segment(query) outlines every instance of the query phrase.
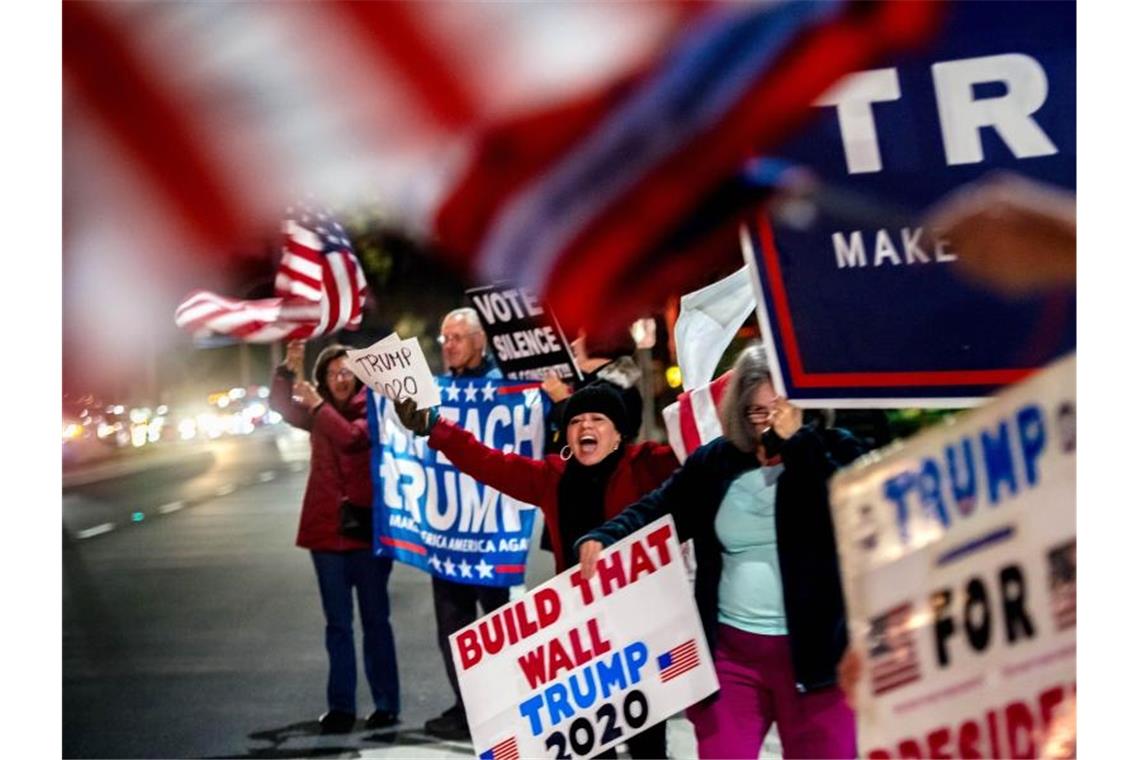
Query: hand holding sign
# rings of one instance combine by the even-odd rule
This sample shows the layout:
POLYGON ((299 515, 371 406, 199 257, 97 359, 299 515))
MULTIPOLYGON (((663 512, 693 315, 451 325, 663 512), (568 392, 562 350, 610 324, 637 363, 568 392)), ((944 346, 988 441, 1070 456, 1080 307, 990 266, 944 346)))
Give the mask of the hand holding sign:
POLYGON ((438 416, 434 409, 417 410, 415 402, 412 398, 405 398, 395 402, 395 408, 398 416, 404 427, 417 435, 424 436, 429 434, 438 416))
POLYGON ((799 407, 792 404, 784 397, 779 397, 774 404, 769 420, 771 426, 775 433, 785 440, 790 438, 802 427, 803 413, 799 407))
POLYGON ((596 568, 597 561, 604 548, 600 542, 594 540, 590 540, 582 543, 579 548, 579 557, 581 566, 580 570, 582 578, 588 581, 594 576, 596 568))
POLYGON ((376 392, 394 401, 399 399, 412 398, 419 410, 439 405, 441 401, 440 394, 418 341, 412 338, 402 340, 394 333, 366 349, 347 351, 348 366, 357 377, 376 392))

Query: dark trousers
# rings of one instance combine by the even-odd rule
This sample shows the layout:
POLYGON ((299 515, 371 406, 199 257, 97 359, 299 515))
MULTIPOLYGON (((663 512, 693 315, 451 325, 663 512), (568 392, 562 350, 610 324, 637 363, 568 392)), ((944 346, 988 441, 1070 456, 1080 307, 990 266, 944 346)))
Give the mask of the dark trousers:
POLYGON ((352 597, 355 587, 363 634, 363 653, 364 669, 376 709, 398 714, 400 708, 398 675, 393 633, 389 620, 388 580, 392 567, 392 559, 374 557, 368 549, 347 552, 311 552, 317 576, 326 623, 325 642, 329 660, 327 692, 329 710, 356 713, 357 672, 355 656, 352 597))
POLYGON ((462 709, 463 705, 448 639, 450 635, 472 623, 481 616, 477 609, 477 605, 482 608, 482 616, 506 604, 509 600, 509 588, 482 586, 456 583, 432 576, 432 587, 437 626, 437 639, 451 687, 456 696, 456 704, 462 709))

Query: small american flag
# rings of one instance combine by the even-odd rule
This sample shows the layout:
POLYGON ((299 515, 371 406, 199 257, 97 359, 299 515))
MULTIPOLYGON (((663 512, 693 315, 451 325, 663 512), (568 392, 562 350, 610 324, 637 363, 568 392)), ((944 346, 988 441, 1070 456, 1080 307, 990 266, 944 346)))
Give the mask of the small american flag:
POLYGON ((868 650, 873 694, 878 695, 919 680, 921 676, 916 647, 911 630, 912 618, 912 607, 908 602, 886 612, 871 620, 871 630, 868 636, 868 650))
POLYGON ((489 749, 483 752, 479 756, 480 760, 519 760, 520 755, 515 737, 513 736, 494 745, 489 749))
POLYGON ((366 285, 361 267, 343 227, 326 211, 299 205, 291 209, 283 227, 285 239, 281 260, 275 279, 276 298, 247 301, 225 298, 207 291, 194 291, 179 305, 175 316, 176 324, 199 338, 220 334, 243 342, 267 342, 308 338, 360 327, 366 285))
POLYGON ((692 639, 675 647, 657 658, 660 681, 667 682, 697 667, 699 663, 699 654, 695 640, 692 639))

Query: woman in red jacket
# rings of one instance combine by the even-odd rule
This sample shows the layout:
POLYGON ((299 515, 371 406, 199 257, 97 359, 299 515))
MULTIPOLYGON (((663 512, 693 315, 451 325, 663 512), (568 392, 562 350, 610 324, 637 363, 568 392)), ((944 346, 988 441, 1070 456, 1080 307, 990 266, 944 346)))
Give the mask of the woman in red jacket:
POLYGON ((363 630, 364 668, 376 708, 367 721, 367 728, 380 728, 396 724, 399 711, 399 687, 393 635, 389 620, 388 579, 392 565, 391 558, 373 556, 370 543, 340 534, 341 503, 345 501, 363 507, 371 508, 370 445, 364 394, 361 384, 347 367, 346 347, 332 344, 320 353, 314 369, 315 385, 296 379, 303 363, 304 343, 296 341, 289 344, 286 362, 275 371, 269 405, 294 426, 310 432, 311 452, 310 472, 304 496, 296 545, 311 551, 326 620, 325 643, 330 665, 327 686, 328 711, 320 717, 321 733, 348 733, 355 727, 357 678, 352 611, 354 587, 363 630))
MULTIPOLYGON (((574 563, 573 548, 575 541, 660 485, 679 465, 670 446, 652 442, 634 443, 625 441, 615 422, 624 420, 626 412, 620 395, 606 384, 586 386, 568 398, 562 419, 564 447, 560 455, 549 455, 538 461, 515 454, 506 454, 482 444, 473 435, 438 414, 436 409, 416 411, 413 400, 407 399, 395 405, 402 422, 411 432, 429 436, 428 445, 445 455, 461 471, 515 499, 540 507, 549 528, 556 569, 560 573, 574 563)), ((665 722, 660 723, 631 738, 629 748, 633 758, 665 758, 665 722)))

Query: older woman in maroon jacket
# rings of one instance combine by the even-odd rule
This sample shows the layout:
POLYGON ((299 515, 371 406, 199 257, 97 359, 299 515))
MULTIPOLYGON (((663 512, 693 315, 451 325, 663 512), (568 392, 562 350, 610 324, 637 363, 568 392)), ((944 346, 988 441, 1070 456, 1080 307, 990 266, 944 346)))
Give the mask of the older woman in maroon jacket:
MULTIPOLYGON (((505 454, 482 444, 470 433, 438 415, 435 409, 416 411, 414 402, 409 399, 395 404, 402 423, 416 434, 429 435, 428 445, 445 455, 459 470, 513 498, 540 508, 549 527, 556 568, 559 573, 575 563, 573 547, 578 538, 620 513, 626 505, 654 490, 677 468, 678 462, 670 446, 652 442, 634 443, 625 441, 617 426, 627 415, 621 398, 610 386, 598 384, 582 388, 568 399, 562 419, 564 447, 560 455, 549 455, 538 461, 515 454, 505 454)), ((633 758, 665 758, 665 735, 663 722, 630 739, 630 753, 633 758)))
POLYGON ((305 492, 296 544, 310 551, 317 576, 326 623, 325 642, 329 660, 327 690, 328 710, 320 719, 322 733, 347 733, 354 728, 356 717, 356 668, 352 608, 354 587, 363 630, 363 664, 376 708, 367 721, 368 728, 380 728, 396 723, 399 710, 399 688, 393 635, 389 620, 387 583, 393 560, 373 556, 370 543, 340 534, 340 515, 342 501, 370 509, 372 499, 369 432, 365 410, 366 398, 360 383, 347 367, 345 346, 328 346, 318 357, 314 371, 316 386, 296 378, 303 361, 304 344, 296 341, 289 344, 286 362, 275 372, 269 404, 291 424, 310 433, 311 453, 310 472, 305 492))

